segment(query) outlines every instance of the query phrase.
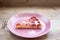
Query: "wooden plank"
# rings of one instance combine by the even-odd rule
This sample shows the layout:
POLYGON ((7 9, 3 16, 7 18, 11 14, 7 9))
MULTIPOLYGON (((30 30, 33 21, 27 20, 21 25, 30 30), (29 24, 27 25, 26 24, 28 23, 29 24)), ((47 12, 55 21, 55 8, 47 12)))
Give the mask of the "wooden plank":
POLYGON ((45 8, 41 7, 43 8, 35 7, 22 7, 18 8, 0 8, 0 18, 8 18, 13 17, 11 16, 21 13, 25 13, 23 12, 27 13, 26 12, 39 13, 49 18, 54 19, 55 18, 56 19, 60 19, 60 8, 45 8))
POLYGON ((32 8, 27 7, 29 8, 21 7, 23 8, 0 8, 0 40, 60 40, 60 8, 54 8, 56 9, 50 8, 36 8, 30 7, 32 8), (22 12, 30 12, 43 14, 45 16, 50 18, 51 22, 51 28, 49 33, 43 36, 36 38, 32 39, 22 38, 12 34, 8 29, 6 25, 4 24, 7 24, 8 19, 12 16, 16 14, 21 13, 22 12), (3 24, 3 25, 2 26, 2 24, 3 24))

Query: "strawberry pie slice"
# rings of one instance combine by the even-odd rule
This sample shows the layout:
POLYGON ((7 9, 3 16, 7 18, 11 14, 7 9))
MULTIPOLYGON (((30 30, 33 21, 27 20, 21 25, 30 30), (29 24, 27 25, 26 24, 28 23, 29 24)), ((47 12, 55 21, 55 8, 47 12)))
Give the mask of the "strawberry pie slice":
POLYGON ((33 16, 29 18, 28 21, 22 21, 22 23, 18 23, 16 24, 16 28, 41 28, 42 25, 41 24, 39 20, 36 16, 33 16))

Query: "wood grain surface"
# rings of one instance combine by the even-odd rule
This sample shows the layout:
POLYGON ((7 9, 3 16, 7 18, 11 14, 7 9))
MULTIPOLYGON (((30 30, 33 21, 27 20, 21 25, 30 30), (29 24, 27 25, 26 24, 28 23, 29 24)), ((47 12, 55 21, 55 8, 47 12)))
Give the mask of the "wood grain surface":
POLYGON ((17 8, 0 8, 0 40, 60 40, 60 8, 53 7, 49 8, 51 7, 21 7, 17 8), (8 19, 14 15, 18 14, 19 13, 23 13, 21 12, 26 12, 39 13, 49 18, 51 22, 51 28, 49 33, 43 36, 37 38, 29 39, 16 36, 11 33, 8 29, 6 25, 7 25, 7 23, 8 19))

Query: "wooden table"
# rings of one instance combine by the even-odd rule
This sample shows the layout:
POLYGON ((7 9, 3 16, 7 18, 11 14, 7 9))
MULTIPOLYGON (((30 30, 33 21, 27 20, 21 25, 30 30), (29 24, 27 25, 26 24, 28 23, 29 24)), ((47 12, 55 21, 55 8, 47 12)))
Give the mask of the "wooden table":
POLYGON ((14 8, 0 8, 0 40, 60 40, 60 8, 53 7, 49 8, 51 7, 21 7, 17 8, 18 7, 14 8), (43 36, 36 38, 32 39, 22 38, 14 35, 10 32, 6 26, 6 24, 9 18, 14 15, 22 12, 28 12, 39 13, 49 18, 51 22, 51 28, 49 33, 43 36))

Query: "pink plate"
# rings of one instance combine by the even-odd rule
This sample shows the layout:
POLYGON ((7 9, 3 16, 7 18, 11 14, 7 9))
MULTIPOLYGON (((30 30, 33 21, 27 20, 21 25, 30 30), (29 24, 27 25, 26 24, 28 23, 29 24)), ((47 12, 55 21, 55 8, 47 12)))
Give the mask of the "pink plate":
POLYGON ((38 37, 44 35, 48 33, 50 29, 50 20, 47 18, 39 14, 35 13, 22 13, 18 14, 12 17, 8 20, 7 26, 10 31, 14 34, 21 37, 29 38, 33 38, 38 37), (16 29, 15 26, 16 22, 21 22, 22 20, 29 19, 27 18, 31 16, 37 16, 41 21, 42 26, 43 25, 41 29, 16 29))

